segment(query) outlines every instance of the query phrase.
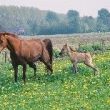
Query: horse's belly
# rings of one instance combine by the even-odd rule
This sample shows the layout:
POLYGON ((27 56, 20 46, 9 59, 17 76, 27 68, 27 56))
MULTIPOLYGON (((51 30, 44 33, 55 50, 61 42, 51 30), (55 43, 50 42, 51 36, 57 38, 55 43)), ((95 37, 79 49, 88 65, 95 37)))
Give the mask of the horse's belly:
POLYGON ((30 62, 34 62, 38 61, 41 56, 39 53, 38 55, 29 57, 29 58, 26 60, 30 62))

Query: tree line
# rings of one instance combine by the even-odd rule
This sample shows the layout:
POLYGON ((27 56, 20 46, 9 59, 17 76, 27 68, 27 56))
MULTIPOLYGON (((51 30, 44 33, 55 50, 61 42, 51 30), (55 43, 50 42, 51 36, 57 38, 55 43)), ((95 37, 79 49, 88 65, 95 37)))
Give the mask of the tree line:
POLYGON ((75 10, 67 10, 69 11, 65 14, 59 14, 52 11, 46 11, 40 10, 36 8, 30 7, 24 7, 6 6, 0 6, 0 31, 5 32, 5 31, 12 32, 19 34, 30 35, 39 35, 44 34, 42 35, 55 34, 63 34, 80 33, 99 32, 109 32, 110 30, 110 13, 107 9, 101 8, 103 9, 98 10, 98 14, 97 17, 87 16, 80 17, 79 12, 75 10))

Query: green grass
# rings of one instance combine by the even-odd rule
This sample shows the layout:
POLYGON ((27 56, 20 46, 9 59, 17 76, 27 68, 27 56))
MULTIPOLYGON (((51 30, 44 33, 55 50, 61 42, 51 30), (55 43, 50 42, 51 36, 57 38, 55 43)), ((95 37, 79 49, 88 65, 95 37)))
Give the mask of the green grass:
POLYGON ((33 70, 32 69, 28 67, 27 74, 27 80, 25 85, 23 84, 22 77, 22 68, 20 67, 19 66, 18 83, 14 83, 13 72, 13 71, 12 67, 10 63, 5 63, 1 62, 0 67, 0 110, 110 110, 110 56, 109 52, 104 54, 95 56, 94 61, 100 71, 100 75, 95 76, 93 75, 93 71, 82 64, 78 65, 79 72, 76 74, 74 74, 71 68, 72 67, 71 63, 67 59, 59 60, 55 60, 54 63, 54 71, 53 75, 49 76, 46 73, 43 65, 41 64, 38 65, 37 78, 32 78, 33 74, 33 70))

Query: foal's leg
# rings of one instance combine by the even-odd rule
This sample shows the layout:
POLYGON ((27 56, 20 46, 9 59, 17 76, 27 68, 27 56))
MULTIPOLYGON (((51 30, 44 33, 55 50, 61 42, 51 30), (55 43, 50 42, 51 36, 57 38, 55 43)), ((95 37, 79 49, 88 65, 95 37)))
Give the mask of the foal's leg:
POLYGON ((33 63, 29 63, 29 66, 34 69, 34 77, 36 77, 36 65, 33 63))
POLYGON ((23 80, 25 84, 26 76, 26 64, 24 64, 23 67, 23 80))
POLYGON ((98 71, 93 64, 94 63, 83 63, 94 70, 94 74, 95 76, 95 72, 98 71))
POLYGON ((77 73, 77 63, 73 63, 73 68, 75 73, 77 73))

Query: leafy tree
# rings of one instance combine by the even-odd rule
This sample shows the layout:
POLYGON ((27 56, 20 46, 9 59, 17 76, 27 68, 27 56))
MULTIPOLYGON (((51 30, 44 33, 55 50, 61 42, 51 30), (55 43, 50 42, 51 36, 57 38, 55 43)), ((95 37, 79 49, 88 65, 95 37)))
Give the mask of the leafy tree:
POLYGON ((80 20, 79 13, 77 11, 73 10, 69 10, 67 13, 67 17, 69 30, 70 33, 76 33, 80 32, 80 20))
POLYGON ((54 22, 58 22, 59 20, 59 19, 56 13, 51 11, 48 11, 45 18, 47 22, 48 21, 50 23, 52 23, 54 20, 54 22))
POLYGON ((80 23, 81 32, 95 32, 96 30, 96 20, 91 16, 85 16, 81 18, 81 25, 80 23))
POLYGON ((53 34, 51 33, 57 34, 58 33, 59 23, 59 19, 56 13, 51 11, 48 11, 46 15, 45 20, 48 30, 47 32, 50 32, 47 34, 53 34))
POLYGON ((110 31, 110 14, 108 10, 103 8, 102 9, 98 11, 97 24, 97 31, 110 31))
POLYGON ((98 15, 97 18, 93 18, 92 16, 88 16, 80 17, 78 12, 74 10, 70 10, 66 13, 68 14, 60 14, 50 11, 43 11, 36 8, 25 7, 7 6, 0 6, 0 31, 6 31, 28 35, 45 34, 65 34, 70 33, 87 32, 104 31, 104 32, 109 31, 110 31, 110 14, 108 10, 106 9, 102 9, 98 11, 98 15))

